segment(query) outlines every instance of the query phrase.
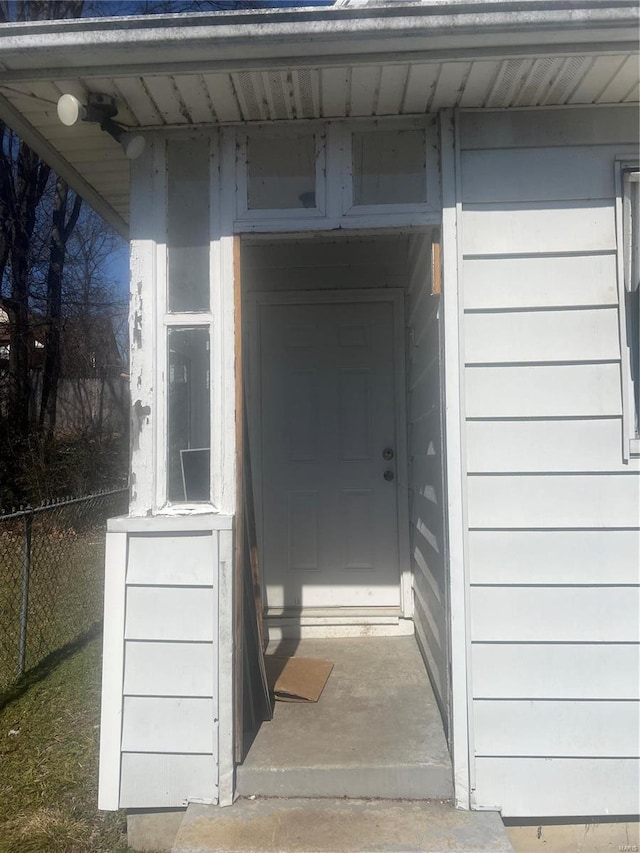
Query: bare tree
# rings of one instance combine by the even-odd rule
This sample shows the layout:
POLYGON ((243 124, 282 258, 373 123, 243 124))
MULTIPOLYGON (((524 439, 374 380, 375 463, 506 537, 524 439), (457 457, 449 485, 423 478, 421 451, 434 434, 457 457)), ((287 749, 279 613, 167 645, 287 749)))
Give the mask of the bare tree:
POLYGON ((49 438, 53 437, 56 424, 57 401, 61 362, 62 285, 67 243, 77 223, 81 208, 82 201, 79 195, 75 195, 69 212, 69 187, 62 178, 56 177, 55 192, 52 216, 52 228, 47 279, 47 302, 45 355, 40 406, 39 425, 41 429, 45 428, 49 438))

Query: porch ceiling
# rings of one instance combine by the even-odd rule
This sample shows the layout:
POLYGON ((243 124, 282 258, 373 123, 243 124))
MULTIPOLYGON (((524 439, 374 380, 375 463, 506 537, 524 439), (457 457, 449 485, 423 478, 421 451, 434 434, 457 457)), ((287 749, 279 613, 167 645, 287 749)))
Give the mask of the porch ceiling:
MULTIPOLYGON (((474 19, 456 27, 415 15, 415 6, 380 11, 332 9, 314 13, 193 16, 195 25, 176 27, 177 20, 139 22, 140 32, 122 29, 122 19, 0 27, 0 118, 8 123, 120 231, 126 233, 129 201, 129 165, 119 147, 94 124, 81 123, 69 129, 58 123, 55 104, 62 93, 71 92, 83 100, 90 91, 111 94, 119 104, 118 122, 137 128, 199 127, 229 123, 329 118, 419 115, 450 107, 485 109, 558 105, 638 103, 640 88, 639 63, 634 29, 629 30, 629 18, 581 22, 578 26, 551 20, 539 21, 534 35, 526 21, 516 34, 514 19, 500 27, 479 21, 479 8, 498 4, 466 3, 474 9, 474 19), (349 29, 355 41, 343 40, 349 29), (591 39, 597 35, 602 40, 596 47, 591 39)), ((630 7, 625 2, 595 5, 621 8, 630 15, 630 7)))

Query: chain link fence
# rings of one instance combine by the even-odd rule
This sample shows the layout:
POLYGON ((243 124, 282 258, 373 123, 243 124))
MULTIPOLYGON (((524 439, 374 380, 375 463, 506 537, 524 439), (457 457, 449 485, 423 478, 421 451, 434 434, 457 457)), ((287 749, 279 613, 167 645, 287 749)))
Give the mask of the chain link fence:
POLYGON ((125 514, 127 510, 127 489, 121 489, 27 509, 0 516, 0 693, 53 652, 59 650, 97 625, 101 621, 104 578, 104 555, 106 522, 109 517, 125 514))

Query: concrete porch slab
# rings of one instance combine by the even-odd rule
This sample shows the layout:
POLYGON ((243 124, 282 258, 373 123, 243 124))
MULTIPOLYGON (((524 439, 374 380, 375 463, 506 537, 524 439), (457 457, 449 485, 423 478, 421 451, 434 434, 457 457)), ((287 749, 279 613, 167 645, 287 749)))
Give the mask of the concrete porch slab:
POLYGON ((442 853, 447 850, 451 853, 514 853, 499 814, 492 812, 464 812, 455 809, 448 803, 386 801, 329 800, 241 800, 227 809, 190 804, 171 853, 442 853))
POLYGON ((313 640, 283 641, 268 652, 330 659, 335 665, 318 704, 276 703, 274 720, 263 724, 242 766, 237 768, 237 791, 241 796, 286 797, 338 797, 392 799, 447 799, 453 795, 451 764, 439 711, 414 637, 369 637, 313 640))

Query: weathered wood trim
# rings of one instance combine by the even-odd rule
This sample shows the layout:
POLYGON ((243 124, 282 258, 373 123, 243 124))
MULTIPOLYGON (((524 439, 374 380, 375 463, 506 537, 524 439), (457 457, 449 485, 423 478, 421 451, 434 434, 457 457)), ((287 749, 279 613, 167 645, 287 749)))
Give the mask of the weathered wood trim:
POLYGON ((130 373, 131 419, 130 439, 131 445, 130 512, 131 516, 143 516, 152 511, 155 504, 154 484, 155 480, 155 420, 162 402, 159 396, 154 393, 155 377, 154 359, 156 336, 156 276, 157 258, 156 245, 158 221, 156 206, 159 202, 154 174, 161 160, 164 169, 163 147, 155 137, 148 141, 144 154, 132 164, 130 290, 130 309, 129 322, 131 357, 130 373))

